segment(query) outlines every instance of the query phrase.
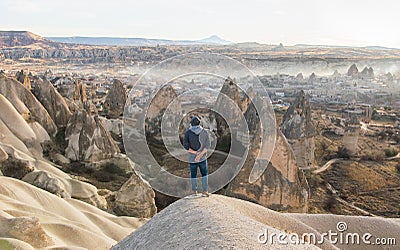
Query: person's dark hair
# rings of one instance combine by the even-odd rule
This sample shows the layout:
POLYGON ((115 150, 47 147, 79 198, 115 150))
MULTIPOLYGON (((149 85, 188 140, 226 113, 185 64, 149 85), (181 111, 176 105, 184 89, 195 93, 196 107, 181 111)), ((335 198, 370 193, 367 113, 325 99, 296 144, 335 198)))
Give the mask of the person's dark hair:
POLYGON ((194 116, 195 117, 192 117, 190 124, 193 126, 198 126, 200 123, 200 119, 198 117, 194 116))

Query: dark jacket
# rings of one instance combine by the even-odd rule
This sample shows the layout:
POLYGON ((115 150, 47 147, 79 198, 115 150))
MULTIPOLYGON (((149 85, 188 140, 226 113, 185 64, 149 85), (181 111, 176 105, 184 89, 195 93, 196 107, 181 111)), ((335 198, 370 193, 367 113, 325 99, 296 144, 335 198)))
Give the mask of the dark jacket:
MULTIPOLYGON (((183 143, 184 148, 187 150, 190 148, 196 151, 202 151, 204 148, 209 149, 210 147, 210 140, 207 131, 200 126, 192 126, 192 127, 188 129, 185 133, 183 143)), ((197 155, 189 153, 189 160, 190 162, 194 162, 195 156, 197 155)), ((205 154, 200 161, 202 161, 206 159, 206 154, 205 154)))

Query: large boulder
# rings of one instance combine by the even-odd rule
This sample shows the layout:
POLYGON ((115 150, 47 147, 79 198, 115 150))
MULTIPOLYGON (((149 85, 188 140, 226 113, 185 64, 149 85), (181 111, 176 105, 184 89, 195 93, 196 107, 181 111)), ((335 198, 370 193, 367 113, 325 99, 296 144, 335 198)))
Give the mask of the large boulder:
POLYGON ((68 180, 69 188, 71 191, 71 197, 82 201, 92 205, 105 211, 108 207, 108 203, 104 197, 99 195, 96 187, 88 183, 80 181, 74 179, 70 179, 68 180))
POLYGON ((49 155, 49 159, 53 162, 58 165, 64 166, 70 164, 71 162, 71 160, 63 155, 59 153, 55 152, 50 152, 49 155))
POLYGON ((66 128, 65 137, 68 145, 65 151, 67 157, 74 161, 79 161, 96 162, 105 159, 109 159, 120 151, 101 120, 98 116, 92 116, 84 110, 81 110, 74 113, 69 120, 66 128))
POLYGON ((300 91, 295 101, 290 106, 283 118, 281 129, 293 149, 298 166, 302 168, 310 167, 314 164, 314 160, 315 142, 314 138, 316 134, 315 126, 312 120, 311 113, 311 107, 309 101, 309 95, 304 93, 304 91, 300 91))
POLYGON ((0 169, 5 177, 6 176, 7 176, 18 179, 22 179, 28 174, 34 171, 35 169, 34 165, 32 163, 27 160, 17 159, 13 157, 10 157, 5 161, 0 162, 0 169))
POLYGON ((115 79, 111 88, 108 92, 104 104, 104 109, 107 110, 107 116, 111 118, 118 118, 122 116, 124 111, 124 107, 126 102, 127 96, 126 90, 122 82, 116 79, 115 79))
POLYGON ((114 210, 117 214, 131 216, 136 217, 149 218, 155 215, 157 211, 154 198, 155 198, 155 194, 153 190, 150 185, 137 174, 134 172, 130 178, 120 189, 117 193, 115 199, 114 210))
POLYGON ((32 246, 37 248, 41 248, 48 247, 54 245, 52 238, 45 232, 37 217, 27 217, 23 217, 11 218, 0 218, 0 237, 5 237, 14 238, 28 243, 32 246))
POLYGON ((66 126, 71 115, 72 115, 65 100, 58 92, 54 87, 50 81, 41 79, 42 78, 35 78, 35 86, 33 91, 36 97, 42 104, 45 107, 52 119, 58 127, 66 127, 66 126))
POLYGON ((67 192, 65 187, 63 183, 57 178, 50 173, 46 171, 34 171, 27 174, 26 174, 22 180, 35 186, 45 190, 58 196, 64 198, 71 198, 70 194, 67 192))

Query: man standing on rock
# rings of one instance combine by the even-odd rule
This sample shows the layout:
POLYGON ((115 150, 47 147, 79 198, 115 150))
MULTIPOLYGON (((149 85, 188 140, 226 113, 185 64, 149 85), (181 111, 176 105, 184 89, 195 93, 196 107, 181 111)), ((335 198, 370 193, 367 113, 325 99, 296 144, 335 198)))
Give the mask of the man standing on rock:
POLYGON ((191 180, 192 190, 194 194, 197 194, 197 184, 196 180, 197 176, 197 169, 199 166, 202 177, 202 196, 207 197, 209 196, 208 189, 208 174, 207 151, 210 146, 210 141, 209 136, 206 130, 200 126, 200 121, 198 117, 194 116, 190 122, 191 126, 185 133, 184 138, 183 145, 185 149, 189 151, 189 160, 190 166, 191 180))

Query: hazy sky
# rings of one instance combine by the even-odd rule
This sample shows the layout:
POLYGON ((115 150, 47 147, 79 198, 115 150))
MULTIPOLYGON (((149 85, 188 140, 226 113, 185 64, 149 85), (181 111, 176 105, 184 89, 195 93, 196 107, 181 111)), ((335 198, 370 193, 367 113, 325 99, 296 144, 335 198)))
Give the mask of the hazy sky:
POLYGON ((400 48, 400 1, 392 0, 365 0, 361 1, 349 0, 291 0, 248 0, 244 1, 226 0, 145 0, 110 0, 106 1, 86 0, 0 0, 0 30, 28 30, 43 36, 109 36, 159 38, 172 39, 201 39, 215 34, 225 39, 236 42, 251 41, 270 44, 276 44, 281 43, 291 45, 299 43, 318 44, 354 45, 356 46, 377 45, 400 48))

